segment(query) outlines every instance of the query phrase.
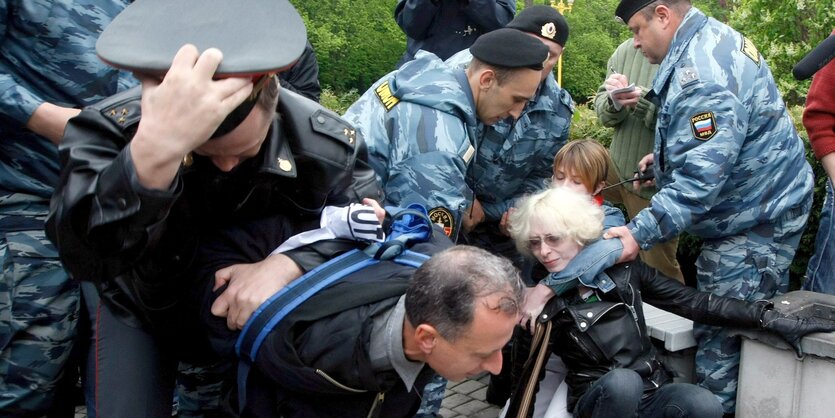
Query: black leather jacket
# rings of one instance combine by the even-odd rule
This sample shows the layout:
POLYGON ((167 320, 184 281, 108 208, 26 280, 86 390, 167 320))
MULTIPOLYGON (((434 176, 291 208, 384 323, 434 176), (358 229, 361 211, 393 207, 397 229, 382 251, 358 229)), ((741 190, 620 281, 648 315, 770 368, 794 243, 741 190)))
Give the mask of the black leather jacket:
POLYGON ((569 389, 568 403, 570 410, 596 380, 614 368, 628 368, 636 371, 644 378, 645 390, 650 391, 670 381, 670 377, 656 357, 656 352, 647 332, 642 305, 642 301, 700 323, 728 327, 757 328, 764 309, 770 305, 766 302, 751 303, 697 291, 661 274, 639 261, 614 266, 605 271, 616 284, 616 289, 606 293, 597 292, 600 301, 588 303, 583 301, 575 290, 561 297, 554 297, 546 306, 539 318, 540 323, 553 321, 553 329, 550 341, 553 352, 561 357, 568 370, 566 379, 569 389))
POLYGON ((350 125, 334 113, 290 91, 282 90, 277 114, 258 155, 244 162, 229 173, 220 172, 206 159, 194 154, 192 163, 185 161, 170 191, 143 190, 138 185, 127 145, 135 133, 140 119, 140 89, 136 88, 107 99, 84 110, 68 124, 60 150, 62 169, 61 179, 52 198, 46 233, 59 249, 62 262, 73 278, 95 282, 104 301, 122 319, 134 326, 171 322, 170 313, 193 278, 190 270, 202 235, 214 228, 268 215, 283 214, 295 220, 294 225, 302 229, 318 226, 318 216, 324 205, 342 205, 366 196, 380 197, 373 172, 363 161, 364 146, 350 125))

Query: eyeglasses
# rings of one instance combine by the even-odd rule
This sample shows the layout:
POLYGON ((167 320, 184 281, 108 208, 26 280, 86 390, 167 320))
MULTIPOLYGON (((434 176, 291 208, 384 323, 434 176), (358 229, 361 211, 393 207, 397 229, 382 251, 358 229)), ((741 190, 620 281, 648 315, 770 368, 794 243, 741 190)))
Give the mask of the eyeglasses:
POLYGON ((546 234, 546 235, 533 238, 528 240, 528 245, 531 250, 539 250, 543 242, 552 249, 559 245, 562 240, 562 237, 556 236, 550 234, 546 234))

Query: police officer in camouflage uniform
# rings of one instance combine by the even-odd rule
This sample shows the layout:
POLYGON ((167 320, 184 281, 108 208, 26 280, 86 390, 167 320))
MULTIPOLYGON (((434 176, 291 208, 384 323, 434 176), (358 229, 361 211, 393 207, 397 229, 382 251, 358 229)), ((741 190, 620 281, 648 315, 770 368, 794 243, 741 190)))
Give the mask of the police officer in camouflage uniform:
MULTIPOLYGON (((703 238, 704 242, 698 261, 698 289, 749 301, 769 298, 788 290, 788 270, 807 220, 812 198, 812 171, 805 158, 804 146, 795 130, 767 65, 751 41, 731 28, 705 15, 687 0, 622 0, 615 14, 631 28, 635 44, 652 63, 661 63, 651 89, 659 105, 654 152, 640 161, 641 170, 652 164, 659 191, 652 197, 650 206, 639 213, 627 226, 609 230, 609 236, 619 236, 624 246, 624 258, 634 259, 639 247, 645 249, 685 231, 703 238)), ((698 342, 697 375, 700 384, 721 398, 726 413, 734 412, 740 341, 721 328, 696 325, 694 330, 698 342)))
POLYGON ((388 74, 375 83, 343 115, 365 138, 369 151, 369 160, 385 192, 387 204, 404 207, 412 203, 418 203, 430 208, 430 218, 444 226, 448 236, 455 240, 471 214, 467 209, 473 205, 473 191, 466 178, 468 167, 482 142, 480 124, 491 125, 508 118, 518 119, 528 101, 534 98, 548 49, 543 43, 515 29, 501 29, 480 37, 470 50, 475 58, 466 70, 448 65, 432 54, 424 53, 398 70, 388 74))
POLYGON ((60 264, 56 249, 44 236, 44 220, 48 211, 48 201, 58 180, 59 168, 57 147, 68 119, 76 115, 80 108, 138 83, 131 75, 107 66, 96 57, 93 48, 99 33, 130 1, 124 0, 1 0, 0 5, 0 105, 0 231, 0 258, 3 262, 0 284, 0 416, 44 416, 53 402, 58 384, 73 345, 79 314, 79 286, 70 280, 60 264))
MULTIPOLYGON (((472 220, 473 192, 467 178, 468 167, 480 143, 481 124, 491 125, 508 118, 518 119, 528 101, 534 98, 541 79, 541 71, 549 49, 537 39, 515 29, 503 28, 481 36, 470 49, 474 59, 466 69, 448 65, 431 53, 418 53, 417 57, 375 83, 344 115, 366 139, 369 151, 369 161, 384 191, 386 204, 403 207, 416 202, 429 208, 430 219, 443 226, 446 234, 455 241, 463 228, 468 229, 476 223, 472 220)), ((446 383, 442 378, 437 378, 425 387, 419 416, 433 416, 440 408, 446 383)))
MULTIPOLYGON (((512 257, 516 253, 512 241, 502 231, 501 223, 507 212, 521 196, 538 191, 547 185, 552 174, 552 165, 555 154, 568 140, 570 123, 574 108, 570 93, 558 85, 553 74, 553 69, 567 40, 569 31, 565 18, 552 7, 540 5, 525 8, 507 26, 527 33, 539 40, 549 48, 549 56, 544 66, 536 94, 516 120, 508 118, 489 126, 480 126, 483 131, 476 155, 470 168, 469 179, 475 194, 473 211, 481 211, 485 221, 477 225, 468 236, 469 243, 512 257)), ((472 60, 472 54, 465 49, 447 60, 447 64, 463 68, 472 60)), ((477 218, 482 214, 474 213, 472 217, 477 218)))
MULTIPOLYGON (((505 119, 490 126, 480 125, 483 131, 476 155, 468 173, 468 180, 475 193, 472 218, 483 218, 466 237, 468 243, 509 258, 521 269, 526 270, 524 257, 519 254, 505 229, 508 211, 524 195, 536 192, 547 186, 551 177, 554 157, 560 148, 567 142, 574 106, 569 92, 558 85, 552 70, 560 56, 569 34, 568 24, 563 16, 550 6, 538 5, 523 9, 506 27, 520 30, 539 40, 549 48, 549 56, 544 65, 540 83, 535 96, 527 105, 517 120, 505 119)), ((504 355, 505 365, 500 376, 492 376, 487 394, 488 402, 503 405, 510 392, 510 344, 504 355)), ((473 57, 469 50, 463 50, 447 60, 447 64, 464 68, 473 57)))

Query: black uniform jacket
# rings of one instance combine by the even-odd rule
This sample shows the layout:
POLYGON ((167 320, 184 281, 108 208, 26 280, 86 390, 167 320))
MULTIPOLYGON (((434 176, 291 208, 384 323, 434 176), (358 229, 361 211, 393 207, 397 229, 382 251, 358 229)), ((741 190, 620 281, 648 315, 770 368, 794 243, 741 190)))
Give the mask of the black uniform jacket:
POLYGON ((372 170, 361 159, 366 150, 351 126, 334 113, 290 91, 281 91, 278 111, 259 153, 227 173, 217 170, 209 160, 196 155, 184 163, 170 191, 139 191, 130 180, 135 174, 126 146, 135 133, 140 119, 140 87, 112 97, 85 109, 68 124, 60 151, 62 167, 61 179, 52 198, 46 233, 59 249, 62 262, 74 279, 95 281, 104 302, 120 317, 133 326, 171 323, 171 312, 192 280, 190 271, 201 237, 214 229, 268 215, 280 214, 294 220, 293 226, 301 230, 318 226, 318 217, 324 205, 342 205, 365 196, 378 196, 372 170))
POLYGON ((575 290, 561 297, 554 297, 539 316, 540 322, 554 321, 551 341, 553 352, 561 357, 568 370, 566 381, 569 387, 568 404, 572 409, 576 402, 596 380, 615 367, 635 370, 644 378, 645 390, 652 390, 669 381, 670 377, 656 357, 656 352, 647 332, 642 305, 643 301, 703 324, 731 327, 750 328, 758 327, 762 312, 769 304, 764 302, 751 303, 698 291, 662 275, 639 260, 610 267, 606 272, 616 284, 616 288, 607 293, 596 292, 601 301, 587 303, 580 299, 575 290))

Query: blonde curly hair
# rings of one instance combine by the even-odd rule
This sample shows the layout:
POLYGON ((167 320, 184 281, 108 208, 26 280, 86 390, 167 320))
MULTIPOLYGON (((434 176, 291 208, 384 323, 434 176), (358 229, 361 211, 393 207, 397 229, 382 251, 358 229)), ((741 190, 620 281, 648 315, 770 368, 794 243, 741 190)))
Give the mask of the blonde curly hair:
POLYGON ((555 187, 523 198, 509 217, 509 232, 521 254, 532 257, 529 244, 531 226, 536 224, 544 228, 551 235, 565 239, 571 239, 584 246, 600 237, 603 227, 604 214, 602 208, 592 200, 590 196, 562 187, 555 187))

